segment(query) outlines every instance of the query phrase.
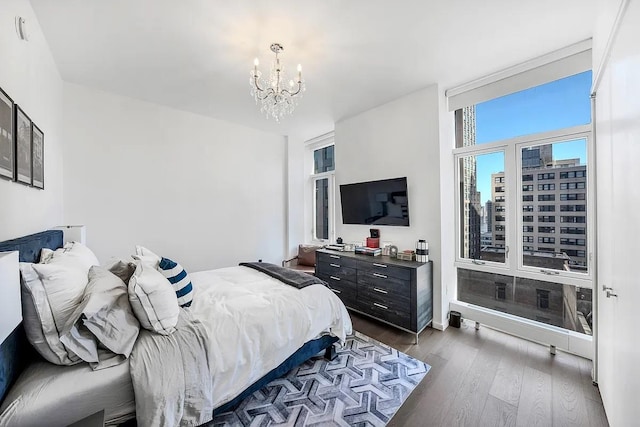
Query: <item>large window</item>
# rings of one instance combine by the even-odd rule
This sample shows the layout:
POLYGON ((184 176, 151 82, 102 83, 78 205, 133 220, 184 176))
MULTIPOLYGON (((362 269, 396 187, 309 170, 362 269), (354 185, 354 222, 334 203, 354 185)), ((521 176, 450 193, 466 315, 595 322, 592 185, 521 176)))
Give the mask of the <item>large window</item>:
POLYGON ((591 190, 588 177, 591 130, 590 96, 591 72, 585 71, 554 81, 456 110, 456 170, 458 186, 458 247, 456 263, 458 270, 458 300, 591 335, 592 244, 591 239, 591 190))
POLYGON ((308 143, 309 152, 313 160, 313 167, 310 178, 311 178, 310 185, 312 197, 312 241, 326 242, 333 239, 334 205, 334 198, 335 190, 334 185, 335 163, 335 156, 333 140, 333 135, 321 137, 308 143))

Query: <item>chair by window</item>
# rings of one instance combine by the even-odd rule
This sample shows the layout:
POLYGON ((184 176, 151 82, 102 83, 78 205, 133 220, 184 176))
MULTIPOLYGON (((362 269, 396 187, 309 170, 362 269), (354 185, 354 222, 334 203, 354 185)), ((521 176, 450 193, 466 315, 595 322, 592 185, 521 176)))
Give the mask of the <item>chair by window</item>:
POLYGON ((322 246, 301 244, 298 248, 298 253, 295 257, 283 261, 282 266, 311 274, 315 274, 316 254, 316 250, 322 248, 322 246))

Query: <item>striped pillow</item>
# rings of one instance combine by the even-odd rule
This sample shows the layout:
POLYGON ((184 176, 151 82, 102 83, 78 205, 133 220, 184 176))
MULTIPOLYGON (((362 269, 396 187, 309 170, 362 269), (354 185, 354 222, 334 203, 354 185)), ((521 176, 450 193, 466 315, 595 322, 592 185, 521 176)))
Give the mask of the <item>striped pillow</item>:
POLYGON ((179 264, 167 258, 163 257, 158 266, 159 271, 168 279, 176 293, 180 307, 188 307, 191 305, 193 298, 193 289, 192 284, 186 270, 179 264))

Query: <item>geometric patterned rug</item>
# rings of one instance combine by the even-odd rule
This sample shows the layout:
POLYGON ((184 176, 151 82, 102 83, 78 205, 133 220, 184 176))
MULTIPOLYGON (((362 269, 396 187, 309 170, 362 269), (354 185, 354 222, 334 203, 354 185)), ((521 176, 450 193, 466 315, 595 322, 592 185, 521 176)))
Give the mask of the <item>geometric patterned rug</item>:
POLYGON ((380 342, 357 332, 347 338, 345 346, 337 351, 337 357, 332 361, 325 360, 322 354, 317 355, 280 378, 271 382, 245 399, 233 412, 216 414, 212 424, 218 426, 385 426, 409 395, 429 371, 430 366, 380 342))

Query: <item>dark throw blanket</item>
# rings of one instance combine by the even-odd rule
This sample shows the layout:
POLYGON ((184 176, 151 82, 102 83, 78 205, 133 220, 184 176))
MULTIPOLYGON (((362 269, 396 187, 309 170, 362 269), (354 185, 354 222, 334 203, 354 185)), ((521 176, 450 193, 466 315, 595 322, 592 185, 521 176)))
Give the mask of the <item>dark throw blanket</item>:
POLYGON ((266 274, 296 288, 301 289, 307 286, 315 284, 319 284, 327 286, 326 282, 316 277, 309 274, 268 263, 254 262, 245 262, 238 265, 251 268, 266 274))

